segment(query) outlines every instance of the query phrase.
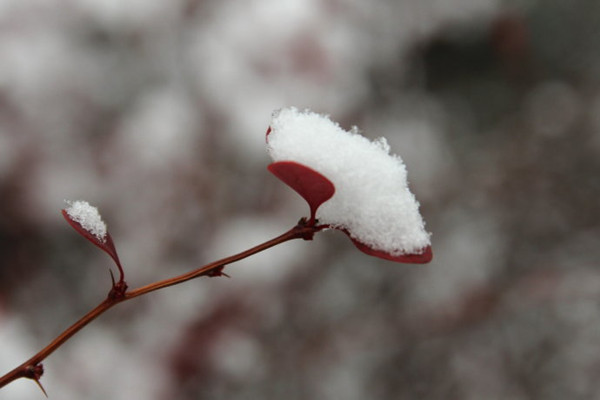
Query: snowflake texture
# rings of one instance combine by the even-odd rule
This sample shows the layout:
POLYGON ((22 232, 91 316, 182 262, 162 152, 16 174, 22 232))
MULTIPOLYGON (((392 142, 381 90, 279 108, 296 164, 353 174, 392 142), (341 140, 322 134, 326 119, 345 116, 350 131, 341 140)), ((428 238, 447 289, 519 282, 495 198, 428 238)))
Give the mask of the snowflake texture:
POLYGON ((286 108, 274 112, 267 140, 267 149, 273 161, 293 161, 309 167, 327 177, 335 185, 335 194, 316 211, 319 223, 346 231, 353 239, 375 250, 383 251, 394 256, 421 253, 431 244, 430 235, 425 229, 424 222, 419 212, 419 204, 408 188, 406 168, 401 158, 391 154, 385 137, 372 141, 359 134, 356 128, 346 131, 327 116, 308 111, 300 111, 295 108, 286 108))
POLYGON ((82 228, 103 242, 106 240, 107 231, 107 227, 100 215, 97 208, 90 205, 88 202, 79 200, 77 201, 68 201, 66 202, 68 206, 64 209, 72 220, 80 224, 82 228))

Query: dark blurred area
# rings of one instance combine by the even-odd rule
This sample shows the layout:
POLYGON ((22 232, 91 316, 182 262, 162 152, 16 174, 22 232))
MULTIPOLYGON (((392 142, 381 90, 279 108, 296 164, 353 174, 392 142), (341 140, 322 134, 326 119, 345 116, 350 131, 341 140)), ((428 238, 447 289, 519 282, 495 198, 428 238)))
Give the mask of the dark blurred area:
MULTIPOLYGON (((230 278, 194 280, 120 305, 84 329, 45 361, 43 384, 53 399, 96 399, 588 399, 600 397, 600 269, 600 179, 600 4, 591 0, 541 1, 454 0, 438 2, 384 0, 373 4, 356 1, 158 1, 73 0, 60 7, 42 1, 0 2, 0 375, 23 362, 105 297, 110 287, 110 259, 72 231, 59 214, 65 200, 85 199, 99 208, 118 249, 131 288, 181 273, 270 239, 294 225, 308 210, 299 198, 268 174, 264 137, 273 110, 291 105, 328 114, 347 129, 356 124, 368 138, 385 137, 407 165, 409 180, 433 240, 434 262, 421 266, 396 264, 363 255, 341 233, 321 233, 311 242, 288 243, 225 269, 230 278)), ((0 390, 0 399, 30 399, 41 395, 35 385, 22 379, 0 390)))

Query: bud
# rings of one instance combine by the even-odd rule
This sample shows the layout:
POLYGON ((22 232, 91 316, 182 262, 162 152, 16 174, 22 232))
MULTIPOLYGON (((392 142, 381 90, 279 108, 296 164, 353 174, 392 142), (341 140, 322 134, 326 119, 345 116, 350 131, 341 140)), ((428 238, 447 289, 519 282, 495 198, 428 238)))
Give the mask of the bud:
POLYGON ((80 234, 95 245, 104 251, 113 259, 119 270, 120 274, 120 278, 119 282, 123 282, 124 278, 123 270, 115 247, 112 238, 108 232, 107 227, 100 215, 97 208, 90 205, 88 202, 79 200, 80 201, 66 201, 67 207, 62 210, 62 214, 66 221, 80 234))

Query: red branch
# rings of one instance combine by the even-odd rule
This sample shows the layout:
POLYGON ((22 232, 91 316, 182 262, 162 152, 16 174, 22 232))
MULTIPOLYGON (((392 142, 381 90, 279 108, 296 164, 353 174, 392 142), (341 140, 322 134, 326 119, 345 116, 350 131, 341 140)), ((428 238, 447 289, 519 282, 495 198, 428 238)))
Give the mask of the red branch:
POLYGON ((211 277, 224 275, 223 270, 225 266, 248 257, 277 245, 293 239, 311 239, 314 234, 323 228, 307 223, 303 219, 293 228, 279 236, 235 255, 230 256, 203 266, 182 275, 155 282, 139 288, 130 290, 116 295, 114 283, 106 299, 59 335, 54 340, 32 357, 0 378, 0 389, 16 379, 25 378, 32 379, 38 383, 43 371, 42 361, 51 354, 70 338, 109 309, 120 303, 160 289, 179 284, 192 279, 203 276, 211 277))

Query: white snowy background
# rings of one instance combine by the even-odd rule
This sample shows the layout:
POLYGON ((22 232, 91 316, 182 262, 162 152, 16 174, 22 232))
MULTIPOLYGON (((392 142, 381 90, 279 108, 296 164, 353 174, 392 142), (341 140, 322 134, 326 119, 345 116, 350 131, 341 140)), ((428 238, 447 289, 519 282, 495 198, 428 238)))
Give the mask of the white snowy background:
MULTIPOLYGON (((114 0, 0 1, 0 375, 24 361, 105 297, 110 287, 110 259, 71 229, 59 213, 66 199, 85 199, 99 208, 113 237, 131 288, 165 278, 257 244, 285 231, 309 211, 301 199, 266 171, 265 131, 275 108, 294 106, 328 114, 347 129, 356 124, 370 138, 384 136, 407 165, 409 181, 432 235, 434 262, 420 266, 395 264, 361 254, 341 232, 320 233, 313 242, 288 243, 226 269, 233 278, 199 279, 124 303, 91 324, 47 359, 42 381, 52 399, 424 399, 588 399, 600 396, 597 372, 600 365, 600 178, 600 30, 600 8, 595 1, 525 0, 385 0, 374 2, 351 0, 203 0, 121 1, 114 0)), ((34 383, 20 380, 0 390, 0 399, 43 399, 34 383)))

